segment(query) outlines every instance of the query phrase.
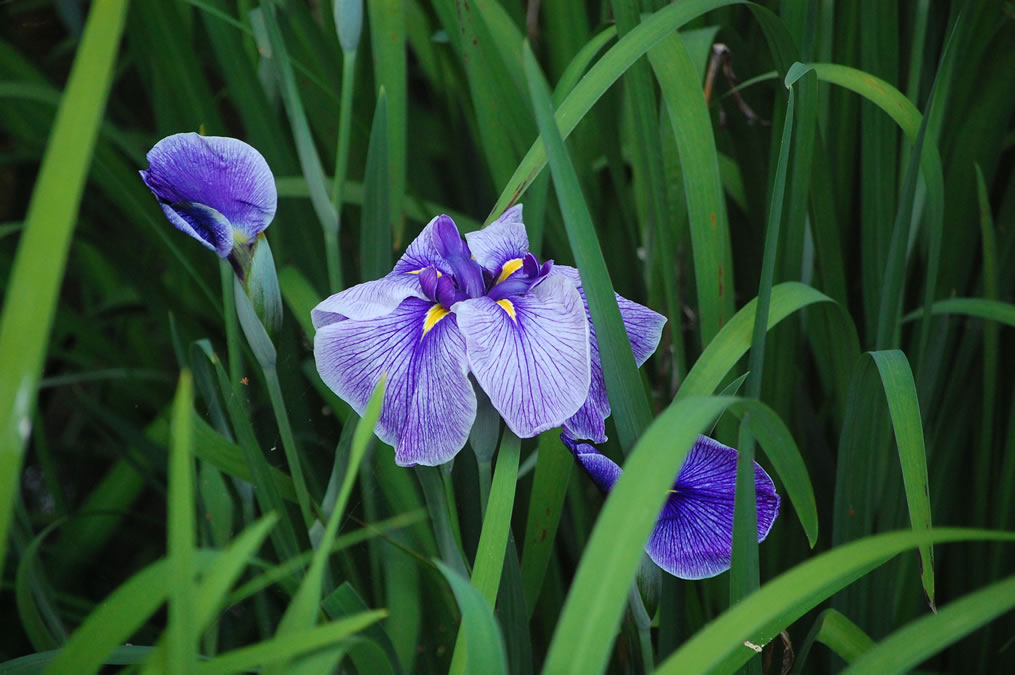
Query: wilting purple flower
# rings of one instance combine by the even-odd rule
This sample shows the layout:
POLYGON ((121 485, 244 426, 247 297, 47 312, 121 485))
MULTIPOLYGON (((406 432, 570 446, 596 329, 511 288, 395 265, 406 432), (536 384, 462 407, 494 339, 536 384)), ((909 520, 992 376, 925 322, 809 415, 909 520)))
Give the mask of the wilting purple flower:
MULTIPOLYGON (((443 215, 431 220, 386 277, 349 288, 324 300, 311 313, 316 330, 315 357, 322 380, 359 413, 383 372, 389 376, 377 436, 396 447, 396 463, 436 465, 448 461, 464 446, 476 414, 476 398, 469 375, 474 377, 513 432, 523 438, 563 425, 579 437, 602 437, 603 419, 609 415, 597 349, 577 270, 547 262, 540 264, 529 251, 520 205, 508 210, 486 229, 467 234, 464 242, 451 218, 443 215)), ((665 319, 654 312, 617 296, 639 365, 655 350, 665 319)))
POLYGON ((273 176, 263 156, 251 146, 235 138, 202 136, 196 133, 180 133, 162 139, 147 154, 149 169, 140 171, 142 179, 156 197, 164 213, 173 225, 222 257, 231 259, 242 275, 245 270, 242 261, 247 258, 259 234, 269 226, 276 212, 277 194, 273 176))
MULTIPOLYGON (((646 551, 652 560, 665 571, 683 579, 699 579, 715 576, 729 569, 731 561, 737 450, 700 435, 689 453, 676 479, 646 547, 646 551)), ((622 469, 590 444, 573 440, 565 433, 560 437, 581 466, 603 492, 609 492, 622 473, 622 469)), ((754 470, 757 507, 757 530, 759 543, 766 538, 779 512, 780 500, 772 480, 762 467, 755 463, 754 470)))

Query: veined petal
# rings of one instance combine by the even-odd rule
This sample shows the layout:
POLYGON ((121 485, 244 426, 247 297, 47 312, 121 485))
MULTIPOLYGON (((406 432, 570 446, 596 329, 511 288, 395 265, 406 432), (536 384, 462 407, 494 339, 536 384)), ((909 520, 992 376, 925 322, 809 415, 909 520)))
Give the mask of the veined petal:
POLYGON ((381 440, 394 446, 396 463, 405 466, 418 464, 435 465, 448 461, 464 446, 476 414, 476 395, 469 381, 465 342, 453 314, 447 313, 434 323, 433 315, 424 334, 424 326, 434 304, 417 298, 407 298, 387 315, 365 320, 350 319, 329 324, 318 331, 315 337, 315 361, 323 381, 358 413, 362 414, 370 395, 383 373, 387 373, 387 386, 376 434, 381 440))
MULTIPOLYGON (((577 269, 569 266, 554 265, 550 273, 551 277, 559 275, 570 279, 578 288, 589 321, 591 352, 591 385, 586 400, 577 413, 566 421, 565 427, 573 437, 601 443, 606 441, 605 420, 612 413, 607 395, 595 330, 577 269)), ((666 318, 649 308, 615 294, 624 324, 639 368, 653 354, 659 343, 666 318)))
MULTIPOLYGON (((729 568, 731 558, 737 450, 700 435, 682 467, 646 546, 646 551, 655 563, 670 574, 685 579, 698 579, 716 576, 729 568)), ((600 488, 608 492, 623 471, 616 464, 589 444, 572 440, 564 433, 561 438, 583 468, 600 488)), ((755 479, 759 543, 766 538, 779 512, 780 498, 769 475, 755 462, 755 479)))
POLYGON ((311 317, 316 330, 346 318, 360 320, 367 320, 381 317, 390 313, 406 299, 411 297, 425 299, 418 278, 414 277, 408 280, 397 278, 392 274, 384 278, 359 284, 332 295, 321 302, 311 311, 311 317))
MULTIPOLYGON (((712 577, 729 569, 732 547, 737 450, 700 435, 683 466, 647 546, 646 551, 657 565, 678 577, 692 579, 712 577)), ((779 512, 780 498, 771 479, 761 466, 755 463, 754 467, 757 508, 757 531, 759 543, 766 538, 779 512)))
MULTIPOLYGON (((184 221, 188 222, 186 204, 197 204, 219 213, 237 230, 249 239, 253 239, 271 223, 277 209, 277 193, 273 175, 264 158, 257 150, 240 140, 226 137, 202 136, 195 133, 181 133, 164 138, 147 153, 149 168, 140 172, 145 183, 155 195, 175 226, 205 242, 215 242, 201 236, 201 229, 181 227, 180 222, 166 210, 167 205, 184 221)), ((222 254, 221 249, 216 245, 215 250, 222 254)))
POLYGON ((452 272, 433 244, 433 231, 440 216, 432 219, 409 245, 404 253, 396 263, 392 272, 388 277, 406 281, 414 280, 416 276, 424 269, 432 266, 444 276, 452 272))
POLYGON ((504 264, 517 259, 517 269, 521 268, 521 262, 529 251, 529 244, 525 227, 522 221, 522 205, 518 204, 505 211, 499 218, 483 229, 465 234, 465 237, 473 256, 478 263, 495 275, 501 274, 504 264))
POLYGON ((171 204, 160 202, 160 207, 169 220, 176 228, 201 242, 205 246, 214 251, 222 258, 227 258, 232 250, 234 242, 232 225, 223 215, 214 209, 205 205, 194 202, 175 202, 171 204))
POLYGON ((577 289, 564 277, 546 279, 526 294, 496 301, 487 296, 458 302, 453 308, 466 341, 470 366, 475 377, 511 430, 520 437, 529 437, 559 425, 579 408, 587 395, 590 379, 588 324, 577 289))

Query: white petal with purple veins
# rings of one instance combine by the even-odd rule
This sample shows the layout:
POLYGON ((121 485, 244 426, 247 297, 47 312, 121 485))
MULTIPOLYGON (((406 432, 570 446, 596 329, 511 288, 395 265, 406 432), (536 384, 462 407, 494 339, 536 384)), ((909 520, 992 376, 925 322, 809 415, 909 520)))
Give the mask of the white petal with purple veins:
POLYGON ((400 305, 402 301, 409 297, 424 298, 418 279, 414 277, 405 280, 397 278, 392 274, 380 279, 362 283, 335 294, 324 300, 312 310, 311 315, 315 329, 319 329, 329 324, 346 318, 361 320, 371 319, 387 315, 400 305))
MULTIPOLYGON (((579 410, 565 424, 565 428, 574 438, 591 440, 598 443, 606 442, 605 419, 612 413, 606 391, 596 334, 578 272, 577 268, 561 265, 554 265, 549 276, 562 276, 570 280, 578 287, 589 322, 591 354, 591 381, 587 399, 579 410)), ((639 367, 653 354, 659 343, 666 318, 654 311, 637 303, 615 294, 627 334, 633 350, 636 362, 639 367)))
POLYGON ((495 221, 481 230, 466 233, 465 237, 476 261, 485 268, 495 275, 499 274, 505 262, 522 259, 529 251, 529 244, 525 227, 522 221, 522 205, 519 204, 507 210, 495 221))
POLYGON ((318 371, 326 384, 361 415, 370 395, 383 373, 387 373, 387 385, 380 419, 376 428, 377 437, 395 447, 397 464, 408 466, 416 464, 435 465, 449 461, 465 444, 476 414, 476 395, 469 380, 465 341, 453 315, 430 302, 408 297, 389 314, 365 320, 343 320, 328 324, 316 332, 314 350, 318 371))
POLYGON ((546 278, 526 294, 497 301, 484 297, 459 302, 452 308, 458 316, 458 324, 465 336, 472 373, 513 432, 524 438, 560 425, 582 405, 588 392, 590 377, 588 323, 578 290, 564 277, 546 278))

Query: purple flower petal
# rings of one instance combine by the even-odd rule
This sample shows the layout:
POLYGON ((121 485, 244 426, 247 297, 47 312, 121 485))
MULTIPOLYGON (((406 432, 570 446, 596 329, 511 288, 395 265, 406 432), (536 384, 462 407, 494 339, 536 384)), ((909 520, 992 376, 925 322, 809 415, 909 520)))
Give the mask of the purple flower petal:
POLYGON ((409 281, 414 280, 421 271, 428 267, 433 267, 444 275, 450 274, 451 270, 433 244, 433 234, 435 226, 441 216, 432 219, 409 245, 403 255, 396 263, 392 272, 387 276, 409 281))
POLYGON ((581 406, 587 394, 590 378, 588 324, 577 289, 564 277, 546 279, 526 294, 497 301, 484 297, 462 301, 453 307, 466 340, 470 366, 475 377, 511 430, 520 437, 529 437, 559 425, 581 406))
POLYGON ((145 183, 155 195, 171 223, 223 257, 227 257, 232 248, 233 235, 252 240, 270 224, 276 212, 277 194, 273 176, 264 158, 258 151, 238 139, 223 137, 207 137, 194 133, 181 133, 164 138, 147 153, 149 168, 140 172, 145 183), (228 237, 221 219, 227 221, 232 231, 228 237))
MULTIPOLYGON (((684 579, 700 579, 714 576, 728 570, 731 560, 737 450, 700 435, 683 465, 646 546, 646 551, 655 563, 667 572, 684 579)), ((572 440, 564 434, 562 440, 585 470, 601 489, 608 492, 622 472, 619 467, 589 444, 572 440)), ((779 512, 780 498, 769 475, 756 463, 754 464, 759 543, 766 538, 779 512)))
POLYGON ((381 440, 394 446, 396 463, 407 467, 417 464, 436 465, 449 461, 465 445, 476 414, 476 395, 469 380, 465 342, 454 315, 428 301, 408 297, 389 314, 365 320, 350 319, 329 324, 319 330, 315 337, 315 361, 323 381, 358 413, 362 414, 370 395, 383 373, 387 373, 387 386, 376 434, 381 440))
POLYGON ((417 275, 409 279, 394 278, 394 273, 384 278, 359 284, 332 295, 321 302, 310 312, 314 327, 319 330, 325 326, 344 319, 369 320, 384 316, 390 313, 406 299, 411 297, 425 299, 417 275))
MULTIPOLYGON (((565 424, 565 428, 574 438, 591 440, 597 443, 606 442, 605 419, 612 413, 606 391, 596 334, 591 319, 584 291, 580 284, 580 277, 577 268, 561 265, 553 265, 550 276, 559 275, 568 278, 578 287, 589 322, 591 350, 591 383, 587 398, 581 408, 565 424)), ((654 353, 659 343, 666 318, 654 311, 619 295, 615 294, 636 361, 639 368, 654 353)))
POLYGON ((505 263, 512 260, 522 261, 529 252, 529 244, 525 227, 522 221, 522 205, 519 204, 507 210, 495 221, 483 229, 465 234, 465 236, 475 260, 485 268, 496 275, 500 274, 505 263))

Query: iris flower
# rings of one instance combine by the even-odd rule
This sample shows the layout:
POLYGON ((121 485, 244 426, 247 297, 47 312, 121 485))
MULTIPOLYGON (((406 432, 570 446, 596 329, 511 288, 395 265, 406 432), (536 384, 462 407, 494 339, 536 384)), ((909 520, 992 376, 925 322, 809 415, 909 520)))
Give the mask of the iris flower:
MULTIPOLYGON (((649 557, 662 569, 680 578, 697 579, 715 576, 729 569, 731 560, 737 451, 710 438, 699 436, 687 457, 676 479, 646 547, 649 557)), ((561 438, 580 465, 602 491, 608 493, 622 474, 622 469, 590 444, 574 440, 565 433, 561 438)), ((754 472, 757 506, 757 533, 759 543, 766 538, 779 512, 780 500, 772 480, 762 467, 755 463, 754 472)))
POLYGON ((242 280, 248 269, 250 257, 258 237, 270 224, 276 212, 277 194, 273 175, 262 155, 250 145, 234 138, 205 136, 194 133, 180 133, 162 139, 147 154, 149 169, 140 171, 142 179, 158 200, 160 207, 173 225, 225 259, 229 259, 242 280))
MULTIPOLYGON (((510 209, 485 229, 467 234, 464 242, 453 220, 445 214, 431 220, 386 277, 349 288, 324 300, 311 312, 315 328, 315 360, 323 381, 360 414, 382 373, 387 373, 387 387, 376 435, 395 447, 398 465, 439 465, 453 458, 465 444, 476 415, 477 399, 470 376, 478 383, 513 433, 525 438, 562 425, 573 437, 605 441, 604 420, 610 413, 596 341, 576 269, 537 260, 530 252, 520 205, 510 209)), ((617 296, 624 322, 639 366, 652 354, 659 342, 664 318, 651 310, 617 296)))

